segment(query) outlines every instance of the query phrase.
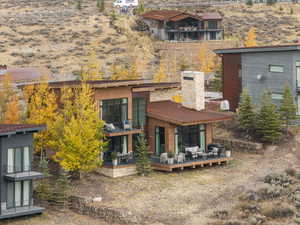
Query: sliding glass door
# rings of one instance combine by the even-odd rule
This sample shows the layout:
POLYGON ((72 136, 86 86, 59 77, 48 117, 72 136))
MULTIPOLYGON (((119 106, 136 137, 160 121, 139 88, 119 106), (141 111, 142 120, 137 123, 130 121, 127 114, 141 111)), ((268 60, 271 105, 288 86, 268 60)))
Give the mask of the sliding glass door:
POLYGON ((24 180, 26 181, 11 182, 7 184, 7 209, 12 208, 18 207, 29 206, 30 204, 31 197, 31 193, 32 181, 30 180, 24 180))
POLYGON ((156 127, 155 130, 155 141, 156 155, 159 156, 163 153, 165 152, 165 128, 163 127, 156 127))

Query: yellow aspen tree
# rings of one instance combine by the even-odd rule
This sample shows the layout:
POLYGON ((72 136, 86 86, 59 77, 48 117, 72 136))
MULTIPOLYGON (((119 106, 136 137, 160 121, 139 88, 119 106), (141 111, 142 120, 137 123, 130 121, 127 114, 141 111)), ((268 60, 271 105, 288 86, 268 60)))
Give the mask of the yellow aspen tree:
POLYGON ((5 118, 5 112, 6 114, 8 104, 12 96, 16 94, 16 90, 15 92, 13 86, 11 79, 10 74, 6 73, 8 74, 3 75, 0 86, 0 121, 2 121, 3 122, 5 118))
POLYGON ((128 78, 129 71, 123 66, 119 65, 116 65, 115 62, 112 66, 111 71, 112 75, 111 76, 111 80, 124 80, 128 78))
POLYGON ((182 103, 182 96, 179 92, 178 94, 174 95, 172 98, 173 101, 177 103, 182 103))
POLYGON ((7 124, 17 124, 21 122, 21 112, 19 98, 17 94, 16 94, 12 96, 10 101, 8 102, 6 110, 4 116, 4 123, 7 124))
POLYGON ((157 71, 154 76, 153 80, 156 82, 165 82, 167 78, 166 72, 165 71, 165 67, 163 63, 161 62, 159 67, 157 71))
POLYGON ((58 142, 58 150, 53 159, 58 162, 66 171, 75 172, 79 174, 83 172, 88 172, 100 166, 102 162, 99 156, 101 152, 106 147, 106 143, 103 128, 104 122, 99 117, 99 110, 94 100, 92 89, 86 84, 82 84, 82 86, 71 91, 67 90, 68 94, 73 93, 70 98, 63 100, 63 106, 64 124, 61 137, 58 142))
POLYGON ((89 55, 88 61, 86 65, 82 66, 81 73, 81 79, 84 80, 102 80, 103 76, 102 72, 101 71, 101 64, 96 55, 95 51, 91 51, 89 55))
POLYGON ((247 34, 244 41, 244 46, 247 47, 252 47, 257 46, 256 37, 256 29, 257 28, 251 27, 247 33, 247 34))
POLYGON ((36 153, 43 155, 44 151, 53 147, 57 137, 57 132, 56 128, 58 119, 59 119, 59 115, 57 111, 58 107, 57 102, 57 98, 53 90, 50 89, 47 82, 42 82, 37 85, 30 85, 25 87, 23 91, 25 101, 27 105, 27 118, 26 122, 30 124, 42 124, 46 125, 47 129, 46 129, 41 132, 34 134, 35 148, 36 153))
POLYGON ((205 73, 209 73, 213 71, 214 65, 213 57, 209 52, 206 45, 202 45, 202 47, 201 47, 198 55, 199 63, 199 69, 200 71, 205 73))
POLYGON ((128 71, 128 75, 127 79, 132 80, 140 79, 140 74, 138 73, 138 69, 137 62, 134 62, 131 66, 129 72, 128 71))

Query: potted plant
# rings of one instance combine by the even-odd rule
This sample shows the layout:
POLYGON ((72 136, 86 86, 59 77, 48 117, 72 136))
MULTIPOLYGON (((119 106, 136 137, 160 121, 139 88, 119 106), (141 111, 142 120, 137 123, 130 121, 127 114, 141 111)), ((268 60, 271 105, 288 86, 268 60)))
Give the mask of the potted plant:
POLYGON ((231 158, 231 152, 230 148, 231 150, 230 146, 231 147, 229 143, 225 144, 225 156, 229 158, 230 156, 231 158))
POLYGON ((170 165, 174 164, 174 153, 172 152, 168 152, 168 164, 170 165))
POLYGON ((112 162, 113 166, 117 166, 118 163, 117 158, 117 152, 112 152, 111 154, 112 162))

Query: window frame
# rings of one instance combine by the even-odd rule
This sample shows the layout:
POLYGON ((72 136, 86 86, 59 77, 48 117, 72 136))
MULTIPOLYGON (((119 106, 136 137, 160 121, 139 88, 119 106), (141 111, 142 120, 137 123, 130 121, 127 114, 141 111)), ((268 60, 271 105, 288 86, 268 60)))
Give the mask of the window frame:
MULTIPOLYGON (((116 98, 112 99, 106 99, 100 100, 100 119, 107 123, 114 123, 112 124, 121 126, 124 120, 128 120, 128 98, 116 98), (109 120, 105 120, 104 116, 104 108, 107 103, 108 109, 106 111, 112 111, 108 108, 111 107, 117 107, 120 113, 117 117, 116 115, 114 119, 112 116, 109 120), (124 114, 123 114, 123 106, 126 110, 124 114), (125 115, 126 118, 122 118, 123 116, 124 115, 125 115), (120 117, 117 119, 115 118, 120 117), (119 101, 118 103, 116 102, 119 101)), ((113 113, 108 113, 108 115, 113 115, 113 113)), ((107 116, 106 114, 105 116, 107 116)))
POLYGON ((9 209, 17 208, 22 207, 30 206, 32 202, 32 196, 33 184, 32 180, 24 180, 22 181, 8 182, 6 186, 6 208, 9 209), (20 205, 16 205, 16 184, 17 182, 21 184, 21 200, 20 205), (29 190, 28 188, 29 193, 28 198, 29 196, 28 203, 29 204, 24 204, 24 184, 25 182, 29 182, 29 190), (12 197, 12 205, 11 203, 10 205, 8 201, 9 191, 13 190, 12 197), (9 188, 9 186, 12 186, 12 188, 9 188))
POLYGON ((7 174, 11 174, 15 173, 26 172, 31 171, 32 159, 32 153, 31 155, 32 150, 32 146, 30 145, 25 145, 27 146, 8 147, 7 149, 6 166, 6 170, 7 174), (17 165, 16 162, 17 149, 21 149, 21 165, 19 165, 17 166, 21 169, 20 170, 16 170, 17 165), (9 155, 8 153, 11 148, 13 151, 13 165, 9 165, 9 155), (25 148, 28 148, 28 169, 25 168, 25 148), (11 172, 9 168, 10 166, 14 166, 13 167, 11 172))
POLYGON ((276 73, 284 73, 285 68, 284 67, 283 65, 279 65, 269 64, 268 69, 269 72, 276 73), (275 71, 277 70, 272 70, 272 68, 276 67, 274 68, 278 67, 276 68, 282 68, 282 71, 277 71, 279 70, 275 71))

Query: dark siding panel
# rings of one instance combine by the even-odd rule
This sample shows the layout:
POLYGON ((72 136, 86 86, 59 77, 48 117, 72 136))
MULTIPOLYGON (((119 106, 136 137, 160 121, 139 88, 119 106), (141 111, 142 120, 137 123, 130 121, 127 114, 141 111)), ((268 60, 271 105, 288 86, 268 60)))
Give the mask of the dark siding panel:
POLYGON ((230 103, 230 110, 234 111, 237 109, 239 101, 239 97, 241 92, 241 79, 239 75, 241 67, 241 55, 239 54, 224 54, 222 58, 223 64, 223 98, 229 101, 230 103))

